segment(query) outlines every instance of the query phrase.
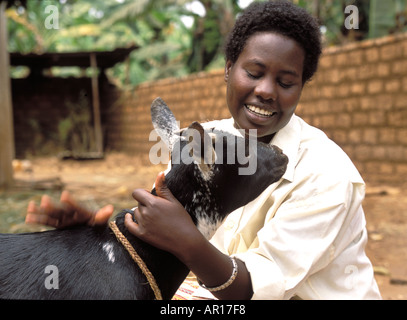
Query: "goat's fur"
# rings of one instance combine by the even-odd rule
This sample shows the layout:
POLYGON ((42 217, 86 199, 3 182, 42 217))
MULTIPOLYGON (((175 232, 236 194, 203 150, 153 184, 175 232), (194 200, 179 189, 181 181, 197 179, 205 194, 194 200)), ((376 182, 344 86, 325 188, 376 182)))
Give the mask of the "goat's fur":
MULTIPOLYGON (((153 293, 147 282, 145 277, 107 226, 97 227, 80 226, 70 228, 36 233, 14 234, 0 234, 0 298, 7 299, 154 299, 153 293), (49 264, 58 267, 58 289, 47 289, 44 283, 48 275, 44 270, 49 264)), ((166 182, 170 190, 191 215, 194 222, 208 238, 229 213, 256 198, 267 186, 281 178, 286 169, 287 159, 278 148, 264 145, 259 143, 256 148, 257 170, 253 175, 239 175, 238 171, 240 163, 226 164, 226 160, 210 164, 199 164, 195 161, 189 164, 173 160, 172 168, 166 175, 166 182)), ((115 217, 116 224, 145 262, 156 279, 164 299, 170 299, 190 271, 179 260, 169 253, 155 248, 132 235, 124 226, 124 214, 132 210, 124 210, 115 217)), ((162 100, 158 98, 152 103, 152 118, 154 126, 172 151, 177 145, 183 147, 188 143, 181 135, 174 116, 162 100)), ((191 127, 199 131, 203 140, 204 129, 195 122, 191 127)), ((214 137, 229 135, 223 132, 213 130, 209 133, 214 137)), ((224 150, 228 141, 232 141, 224 138, 224 150)), ((227 152, 222 152, 225 158, 227 152)))

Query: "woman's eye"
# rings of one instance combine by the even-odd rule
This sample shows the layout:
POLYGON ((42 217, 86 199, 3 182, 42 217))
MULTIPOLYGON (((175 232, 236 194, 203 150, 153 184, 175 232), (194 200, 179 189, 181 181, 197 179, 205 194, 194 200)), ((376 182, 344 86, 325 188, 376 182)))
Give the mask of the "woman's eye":
POLYGON ((251 71, 246 70, 247 75, 251 78, 254 79, 258 79, 262 76, 260 74, 253 72, 249 72, 251 71))
POLYGON ((292 87, 294 85, 290 83, 281 82, 280 80, 279 84, 282 88, 287 89, 292 87))

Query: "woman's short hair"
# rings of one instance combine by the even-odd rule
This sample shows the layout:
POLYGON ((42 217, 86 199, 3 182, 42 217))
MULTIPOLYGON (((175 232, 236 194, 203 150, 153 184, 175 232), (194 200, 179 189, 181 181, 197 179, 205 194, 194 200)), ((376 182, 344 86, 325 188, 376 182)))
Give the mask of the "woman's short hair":
POLYGON ((295 40, 305 51, 305 56, 303 74, 303 84, 309 81, 316 71, 318 66, 318 62, 322 51, 321 34, 318 22, 306 10, 286 1, 271 1, 267 2, 254 2, 245 10, 237 20, 234 27, 231 32, 227 41, 225 51, 226 60, 236 62, 239 56, 243 50, 248 39, 254 34, 260 32, 274 32, 295 40))

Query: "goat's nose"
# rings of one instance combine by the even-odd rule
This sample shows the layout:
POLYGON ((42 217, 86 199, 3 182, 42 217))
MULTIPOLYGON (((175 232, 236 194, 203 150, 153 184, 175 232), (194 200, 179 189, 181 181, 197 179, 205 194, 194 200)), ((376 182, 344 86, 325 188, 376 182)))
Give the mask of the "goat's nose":
POLYGON ((273 145, 274 150, 279 154, 283 154, 283 150, 277 146, 275 145, 273 145))

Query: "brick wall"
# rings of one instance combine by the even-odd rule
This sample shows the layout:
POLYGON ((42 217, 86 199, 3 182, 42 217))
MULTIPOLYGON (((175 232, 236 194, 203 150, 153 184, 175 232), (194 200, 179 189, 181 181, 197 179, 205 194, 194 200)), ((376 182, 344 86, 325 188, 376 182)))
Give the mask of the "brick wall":
MULTIPOLYGON (((407 33, 373 40, 369 40, 340 47, 334 47, 326 49, 321 59, 319 70, 312 81, 305 86, 297 113, 307 122, 321 129, 344 149, 354 162, 366 181, 374 183, 401 183, 407 181, 407 33)), ((154 143, 147 141, 152 128, 149 111, 150 104, 155 97, 161 96, 168 104, 183 127, 195 120, 200 121, 224 118, 229 116, 225 100, 226 87, 223 78, 223 70, 213 72, 196 74, 180 79, 167 79, 151 83, 142 84, 132 93, 124 93, 121 101, 110 114, 108 126, 108 144, 111 149, 124 151, 141 155, 147 162, 149 150, 154 143)))
POLYGON ((220 70, 208 73, 200 73, 179 79, 166 79, 155 82, 143 84, 137 87, 135 91, 129 92, 124 92, 121 100, 110 112, 107 133, 107 144, 110 149, 134 153, 148 160, 148 153, 151 147, 156 142, 149 142, 149 135, 153 128, 150 115, 150 106, 152 101, 159 96, 164 99, 180 122, 182 127, 187 126, 193 121, 197 121, 201 122, 216 119, 221 119, 226 117, 230 117, 226 104, 226 88, 223 77, 223 71, 220 70))
POLYGON ((403 34, 351 44, 343 47, 330 48, 325 51, 318 71, 312 83, 304 90, 300 105, 297 113, 311 124, 322 129, 330 137, 341 146, 354 162, 366 180, 374 182, 405 182, 407 177, 407 34, 403 34))

